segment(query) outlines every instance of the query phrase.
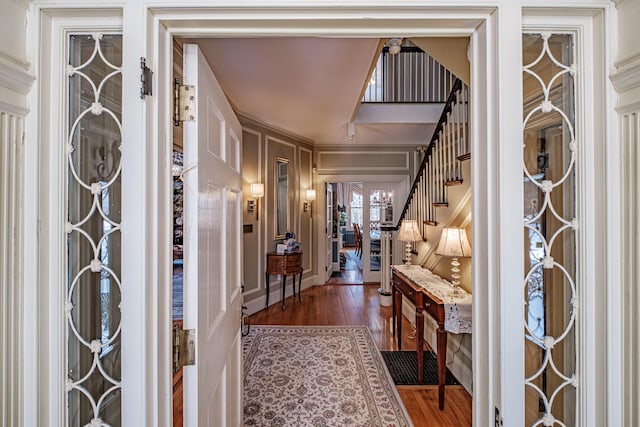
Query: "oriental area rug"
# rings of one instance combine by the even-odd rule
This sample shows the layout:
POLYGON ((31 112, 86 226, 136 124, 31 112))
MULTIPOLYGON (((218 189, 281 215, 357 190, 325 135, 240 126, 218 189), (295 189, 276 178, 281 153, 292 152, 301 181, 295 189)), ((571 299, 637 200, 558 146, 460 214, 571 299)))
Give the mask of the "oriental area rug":
POLYGON ((243 421, 245 426, 335 426, 408 427, 412 424, 400 399, 382 358, 367 327, 363 326, 322 327, 252 326, 249 335, 243 338, 243 421))

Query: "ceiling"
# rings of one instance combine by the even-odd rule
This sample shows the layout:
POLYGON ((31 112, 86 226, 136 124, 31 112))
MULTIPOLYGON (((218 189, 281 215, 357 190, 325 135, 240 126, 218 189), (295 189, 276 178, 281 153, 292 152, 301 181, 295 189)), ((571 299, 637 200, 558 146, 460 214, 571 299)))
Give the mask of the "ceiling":
POLYGON ((383 123, 370 121, 359 123, 356 116, 362 92, 382 46, 379 38, 333 38, 303 37, 275 38, 212 38, 196 40, 233 107, 238 114, 303 138, 316 145, 328 144, 371 145, 379 144, 410 145, 421 145, 430 139, 435 123, 406 123, 396 120, 387 120, 383 123), (350 139, 348 133, 348 122, 355 120, 355 135, 350 139))

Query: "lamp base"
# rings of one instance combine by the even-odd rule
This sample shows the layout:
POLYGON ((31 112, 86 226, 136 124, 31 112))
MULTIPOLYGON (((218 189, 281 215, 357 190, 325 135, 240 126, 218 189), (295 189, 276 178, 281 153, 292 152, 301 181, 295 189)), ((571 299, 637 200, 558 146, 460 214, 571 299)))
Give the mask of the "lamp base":
POLYGON ((460 273, 458 257, 452 257, 451 263, 452 279, 451 281, 452 285, 452 290, 448 292, 448 296, 453 297, 458 297, 462 296, 462 292, 460 290, 460 273))
POLYGON ((410 241, 409 243, 408 241, 405 246, 405 255, 404 264, 408 266, 412 265, 411 245, 410 241))

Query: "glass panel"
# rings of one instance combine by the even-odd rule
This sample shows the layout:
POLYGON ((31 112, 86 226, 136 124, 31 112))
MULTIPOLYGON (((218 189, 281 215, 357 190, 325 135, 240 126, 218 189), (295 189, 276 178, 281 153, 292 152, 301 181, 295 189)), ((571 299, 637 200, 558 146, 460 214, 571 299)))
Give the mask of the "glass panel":
POLYGON ((370 243, 370 271, 380 271, 382 251, 381 250, 381 235, 380 226, 392 224, 393 218, 393 194, 391 190, 387 189, 374 189, 369 191, 370 219, 369 223, 370 227, 369 233, 370 243))
POLYGON ((71 426, 98 425, 121 426, 120 367, 121 241, 120 229, 121 209, 121 68, 122 35, 93 33, 69 36, 68 97, 68 137, 66 149, 68 170, 66 227, 67 235, 67 295, 66 312, 68 324, 67 343, 67 421, 71 426))
POLYGON ((525 411, 526 425, 575 425, 576 409, 576 331, 574 307, 579 289, 575 283, 576 271, 576 176, 577 170, 575 153, 578 142, 575 135, 575 87, 574 44, 572 35, 543 33, 523 35, 524 152, 525 276, 524 284, 525 312, 525 411))

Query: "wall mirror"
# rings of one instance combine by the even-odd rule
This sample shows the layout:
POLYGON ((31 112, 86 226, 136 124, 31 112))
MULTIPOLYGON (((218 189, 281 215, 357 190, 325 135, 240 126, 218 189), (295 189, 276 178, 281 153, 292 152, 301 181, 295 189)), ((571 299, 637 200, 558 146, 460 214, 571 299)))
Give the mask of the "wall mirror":
POLYGON ((277 157, 275 159, 275 183, 276 231, 276 239, 283 239, 289 228, 289 207, 288 178, 289 160, 285 158, 277 157))

